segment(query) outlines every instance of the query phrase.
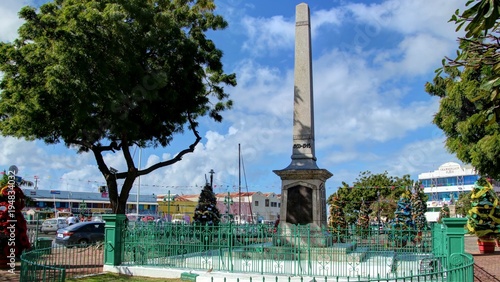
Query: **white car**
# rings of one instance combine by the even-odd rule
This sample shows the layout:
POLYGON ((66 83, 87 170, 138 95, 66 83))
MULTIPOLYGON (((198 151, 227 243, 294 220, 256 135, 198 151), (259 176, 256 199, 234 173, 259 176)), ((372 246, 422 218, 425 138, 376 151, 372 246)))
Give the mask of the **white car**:
POLYGON ((46 234, 50 232, 57 232, 58 229, 61 229, 67 227, 68 225, 66 221, 66 218, 52 218, 50 219, 46 219, 42 224, 40 231, 46 234))

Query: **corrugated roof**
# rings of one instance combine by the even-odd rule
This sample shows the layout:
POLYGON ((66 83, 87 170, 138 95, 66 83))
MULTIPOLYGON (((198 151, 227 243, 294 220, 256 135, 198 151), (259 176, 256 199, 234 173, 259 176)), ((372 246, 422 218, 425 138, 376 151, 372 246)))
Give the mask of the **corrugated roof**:
MULTIPOLYGON (((95 192, 79 192, 60 190, 46 190, 27 188, 22 188, 23 192, 28 196, 36 200, 49 199, 74 200, 104 201, 109 201, 108 195, 95 192)), ((139 195, 139 202, 145 202, 156 203, 157 201, 155 195, 139 195)), ((129 194, 129 200, 137 198, 136 194, 129 194)))

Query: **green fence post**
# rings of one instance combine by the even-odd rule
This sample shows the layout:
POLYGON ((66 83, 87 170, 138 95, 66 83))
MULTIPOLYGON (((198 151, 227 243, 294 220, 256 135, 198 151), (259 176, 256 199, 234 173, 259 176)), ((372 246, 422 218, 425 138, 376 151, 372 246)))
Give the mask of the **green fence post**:
POLYGON ((446 255, 447 253, 446 248, 445 227, 443 224, 437 223, 432 223, 431 227, 432 233, 432 253, 437 257, 441 257, 446 255))
POLYGON ((462 256, 465 252, 465 246, 464 237, 465 231, 464 227, 467 222, 467 218, 443 218, 442 222, 446 227, 445 231, 447 251, 446 255, 447 261, 448 277, 449 281, 472 281, 470 277, 466 275, 466 272, 456 268, 460 266, 461 262, 464 262, 464 257, 462 256), (452 260, 452 254, 454 257, 452 260), (460 261, 456 260, 460 258, 460 261))
POLYGON ((452 254, 456 253, 460 254, 464 253, 465 246, 464 237, 465 231, 464 227, 467 222, 467 218, 443 218, 443 223, 446 227, 445 231, 446 239, 447 253, 445 254, 448 258, 452 254))
POLYGON ((110 265, 117 266, 121 264, 123 248, 122 235, 124 225, 126 217, 124 214, 104 214, 103 219, 105 222, 105 234, 104 265, 110 265))

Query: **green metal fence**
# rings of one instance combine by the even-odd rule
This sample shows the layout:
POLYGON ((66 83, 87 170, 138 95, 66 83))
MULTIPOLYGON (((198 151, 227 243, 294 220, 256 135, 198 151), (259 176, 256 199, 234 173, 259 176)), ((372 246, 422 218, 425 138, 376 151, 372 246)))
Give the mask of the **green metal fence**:
POLYGON ((266 275, 318 277, 316 281, 322 281, 324 277, 329 277, 329 282, 334 277, 350 277, 351 281, 431 281, 469 281, 452 279, 450 277, 472 277, 473 261, 472 256, 466 254, 446 255, 446 244, 433 237, 441 235, 441 226, 420 232, 415 230, 383 230, 373 229, 361 230, 353 228, 343 230, 337 233, 327 229, 312 229, 308 226, 287 226, 276 229, 267 225, 242 225, 198 226, 179 224, 170 224, 156 225, 152 223, 125 226, 121 229, 123 249, 120 260, 122 266, 140 266, 163 267, 196 270, 251 273, 266 275))
POLYGON ((38 248, 25 252, 21 256, 21 266, 20 281, 26 282, 43 281, 65 281, 65 279, 79 277, 94 274, 102 273, 103 269, 103 244, 95 244, 82 248, 76 247, 53 246, 49 245, 48 247, 38 248))

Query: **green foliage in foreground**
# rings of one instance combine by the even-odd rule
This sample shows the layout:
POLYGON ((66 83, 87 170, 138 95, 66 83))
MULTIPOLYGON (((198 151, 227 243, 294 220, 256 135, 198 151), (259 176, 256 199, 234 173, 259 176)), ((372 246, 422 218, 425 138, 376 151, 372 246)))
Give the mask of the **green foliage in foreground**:
POLYGON ((442 61, 442 67, 436 71, 436 76, 432 83, 426 83, 426 90, 429 94, 440 98, 440 107, 433 121, 446 135, 446 148, 460 160, 466 164, 470 164, 484 176, 495 178, 500 178, 500 164, 498 160, 500 153, 500 106, 500 63, 498 50, 500 46, 500 0, 471 0, 466 2, 465 9, 455 11, 450 20, 456 24, 456 31, 463 29, 466 33, 464 37, 458 37, 459 44, 456 58, 445 57, 442 61))
POLYGON ((215 4, 212 0, 154 1, 88 0, 84 1, 54 0, 37 7, 23 7, 18 14, 24 23, 18 30, 18 38, 10 42, 0 42, 0 135, 33 140, 41 140, 48 144, 62 143, 80 153, 87 152, 94 156, 98 167, 106 182, 113 213, 124 214, 128 197, 137 177, 180 161, 185 154, 192 153, 201 139, 198 130, 199 119, 209 117, 217 122, 222 122, 222 112, 231 108, 232 103, 225 87, 236 86, 236 75, 223 72, 222 53, 208 35, 225 28, 227 23, 222 16, 215 14, 215 4), (163 160, 139 169, 134 162, 136 149, 165 147, 186 130, 192 131, 192 143, 169 160, 163 160), (112 170, 106 160, 107 154, 117 154, 127 166, 121 172, 112 170))

